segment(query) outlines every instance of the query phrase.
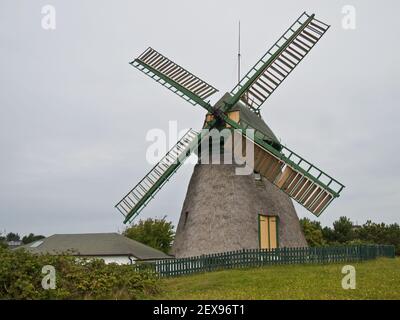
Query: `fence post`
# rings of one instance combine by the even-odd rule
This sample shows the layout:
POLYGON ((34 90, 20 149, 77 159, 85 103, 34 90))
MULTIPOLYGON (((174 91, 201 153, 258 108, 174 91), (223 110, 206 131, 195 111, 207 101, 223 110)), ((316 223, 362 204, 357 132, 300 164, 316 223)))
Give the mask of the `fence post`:
POLYGON ((360 245, 360 251, 361 261, 367 260, 366 259, 366 246, 364 245, 360 245))
POLYGON ((283 257, 284 255, 283 263, 286 264, 287 262, 288 254, 287 253, 287 249, 285 246, 283 249, 284 254, 283 257))

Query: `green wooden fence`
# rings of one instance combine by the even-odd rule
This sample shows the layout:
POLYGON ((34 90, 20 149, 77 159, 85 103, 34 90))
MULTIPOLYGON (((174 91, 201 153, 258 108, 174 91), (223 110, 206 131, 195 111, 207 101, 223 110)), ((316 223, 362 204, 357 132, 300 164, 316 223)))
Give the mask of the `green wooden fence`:
POLYGON ((259 267, 269 265, 324 263, 354 262, 374 259, 378 257, 384 257, 395 258, 395 248, 391 245, 354 245, 352 246, 324 247, 279 248, 270 250, 262 249, 247 249, 185 258, 162 260, 144 263, 137 263, 133 266, 138 270, 147 270, 155 273, 162 277, 167 277, 185 275, 197 273, 228 269, 247 268, 259 267))

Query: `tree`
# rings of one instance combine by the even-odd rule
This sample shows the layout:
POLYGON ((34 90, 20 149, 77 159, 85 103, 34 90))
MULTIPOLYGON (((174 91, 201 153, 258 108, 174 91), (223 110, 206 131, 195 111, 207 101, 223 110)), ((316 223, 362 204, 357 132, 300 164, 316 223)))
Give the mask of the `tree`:
POLYGON ((6 235, 6 240, 7 242, 14 241, 19 241, 20 239, 20 237, 18 233, 15 233, 11 232, 6 235))
POLYGON ((6 239, 5 235, 4 237, 3 234, 4 233, 0 233, 0 249, 3 248, 7 248, 6 239))
POLYGON ((309 246, 313 247, 317 246, 321 246, 325 244, 325 241, 323 237, 321 224, 317 221, 312 221, 308 218, 304 218, 299 220, 305 237, 309 246))
POLYGON ((166 221, 166 215, 161 219, 155 219, 149 218, 145 220, 141 220, 137 223, 130 226, 123 231, 123 235, 129 238, 137 241, 159 250, 163 252, 168 254, 171 248, 175 233, 174 232, 174 226, 171 222, 166 221))
POLYGON ((355 239, 355 233, 353 229, 353 224, 349 218, 343 216, 333 223, 333 235, 334 241, 338 242, 342 244, 349 242, 355 239))
POLYGON ((326 243, 330 244, 335 243, 335 234, 333 230, 329 227, 324 227, 322 230, 323 237, 326 243))
POLYGON ((387 226, 386 235, 384 242, 386 244, 390 244, 395 245, 396 249, 396 254, 399 255, 400 255, 400 228, 399 224, 395 223, 387 226))
POLYGON ((32 233, 31 233, 28 235, 23 237, 22 240, 23 244, 26 244, 31 243, 38 240, 45 238, 45 236, 41 235, 35 235, 32 233))
POLYGON ((304 234, 309 245, 312 246, 330 245, 332 246, 341 245, 378 244, 394 245, 396 250, 396 254, 400 256, 400 226, 396 223, 388 225, 384 223, 375 223, 369 220, 360 227, 354 228, 353 224, 349 218, 342 216, 333 223, 333 228, 327 227, 322 228, 319 222, 310 220, 306 218, 301 219, 300 221, 304 234))
POLYGON ((384 223, 374 223, 369 220, 359 229, 356 232, 357 238, 367 243, 382 244, 393 244, 396 248, 396 253, 400 255, 400 226, 396 223, 388 225, 384 223))

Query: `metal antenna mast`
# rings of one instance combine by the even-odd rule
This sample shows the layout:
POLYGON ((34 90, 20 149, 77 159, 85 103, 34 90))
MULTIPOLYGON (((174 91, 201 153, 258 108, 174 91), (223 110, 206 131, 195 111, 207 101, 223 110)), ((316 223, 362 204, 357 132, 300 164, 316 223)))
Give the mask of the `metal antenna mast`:
POLYGON ((240 44, 240 21, 239 19, 238 32, 238 85, 240 82, 240 65, 241 61, 240 44))

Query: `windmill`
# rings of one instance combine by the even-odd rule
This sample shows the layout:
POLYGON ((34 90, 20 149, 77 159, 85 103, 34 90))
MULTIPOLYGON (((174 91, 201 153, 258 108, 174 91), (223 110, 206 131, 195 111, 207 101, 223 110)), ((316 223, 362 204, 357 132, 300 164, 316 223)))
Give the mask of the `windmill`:
MULTIPOLYGON (((301 230, 296 212, 291 199, 297 202, 318 217, 341 192, 345 186, 281 143, 261 117, 259 109, 321 38, 330 27, 305 11, 285 32, 229 93, 224 94, 220 100, 212 106, 207 99, 218 90, 150 47, 130 64, 193 105, 199 105, 207 111, 203 129, 219 129, 226 128, 241 130, 241 140, 254 145, 254 156, 253 173, 249 175, 235 175, 235 164, 196 164, 191 178, 179 221, 173 246, 173 253, 179 257, 250 248, 298 247, 307 245, 301 230), (254 129, 254 137, 246 133, 248 128, 254 129)), ((205 136, 191 128, 167 153, 136 186, 127 193, 115 206, 124 216, 124 224, 133 220, 179 168, 192 152, 198 149, 205 136)))

